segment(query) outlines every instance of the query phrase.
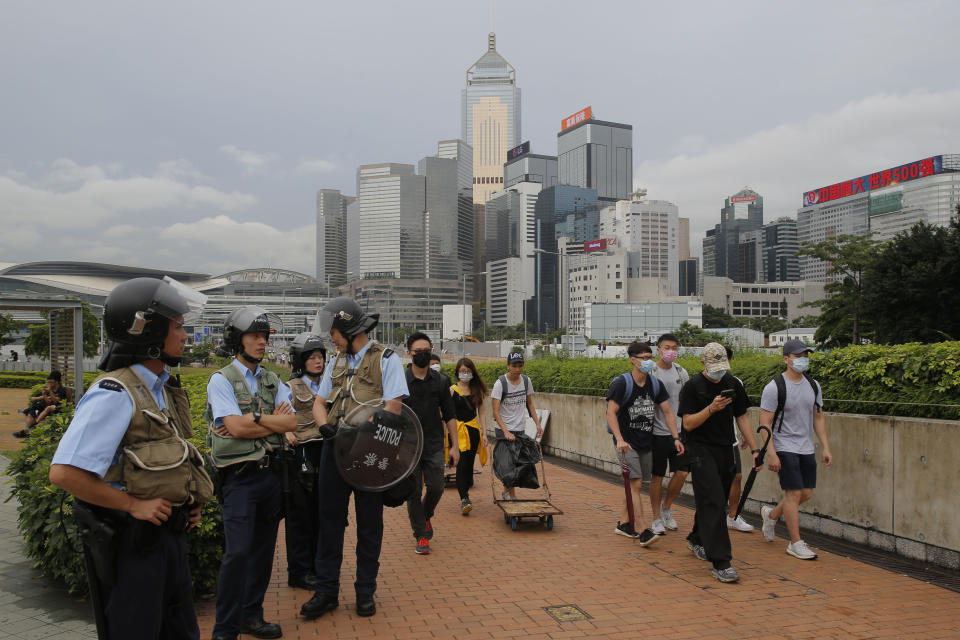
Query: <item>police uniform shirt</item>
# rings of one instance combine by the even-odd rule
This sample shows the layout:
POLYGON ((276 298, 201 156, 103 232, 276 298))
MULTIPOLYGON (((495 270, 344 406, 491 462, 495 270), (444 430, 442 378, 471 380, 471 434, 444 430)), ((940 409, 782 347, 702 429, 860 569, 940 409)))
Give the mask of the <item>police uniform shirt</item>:
MULTIPOLYGON (((102 380, 94 387, 88 390, 77 404, 73 418, 61 440, 51 463, 68 465, 94 473, 102 478, 109 467, 118 460, 120 443, 128 428, 133 415, 134 407, 133 400, 120 384, 111 380, 102 380)), ((171 376, 165 369, 158 376, 141 364, 133 364, 132 368, 150 390, 160 409, 166 408, 162 387, 171 376)))
MULTIPOLYGON (((405 376, 398 354, 394 353, 382 360, 382 384, 383 392, 382 397, 385 402, 393 399, 406 397, 409 395, 405 376)), ((327 399, 332 391, 332 370, 339 355, 335 354, 327 363, 317 394, 321 398, 327 399)), ((352 355, 346 354, 348 368, 357 368, 367 350, 374 341, 370 341, 357 353, 352 355)))
POLYGON ((308 387, 314 395, 318 395, 317 394, 320 388, 321 381, 319 379, 315 383, 309 376, 305 375, 300 378, 308 387))
MULTIPOLYGON (((223 424, 223 416, 242 415, 231 382, 222 374, 213 374, 210 379, 207 386, 207 400, 210 405, 215 422, 218 426, 223 424)), ((231 364, 241 373, 252 397, 257 393, 259 379, 264 370, 258 365, 254 373, 249 368, 241 363, 235 358, 231 364)), ((289 388, 281 382, 278 386, 275 402, 276 406, 283 402, 291 403, 291 396, 289 388)))

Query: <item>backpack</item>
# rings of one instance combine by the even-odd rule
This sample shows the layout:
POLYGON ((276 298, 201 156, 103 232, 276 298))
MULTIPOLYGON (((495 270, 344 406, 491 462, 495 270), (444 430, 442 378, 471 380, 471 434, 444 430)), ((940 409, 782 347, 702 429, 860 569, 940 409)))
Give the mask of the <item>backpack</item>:
MULTIPOLYGON (((631 397, 634 387, 634 382, 632 372, 626 372, 620 376, 625 382, 625 389, 624 393, 617 402, 620 408, 620 411, 624 410, 624 403, 631 397)), ((656 376, 652 374, 647 374, 647 378, 652 381, 654 400, 658 394, 659 396, 660 382, 656 376)), ((608 423, 606 427, 608 433, 613 433, 608 423)))
MULTIPOLYGON (((786 386, 784 374, 780 373, 775 376, 773 380, 776 386, 777 392, 777 407, 770 426, 777 432, 782 432, 783 416, 786 398, 786 386), (779 417, 779 425, 777 422, 779 417)), ((804 371, 803 377, 809 382, 814 393, 815 403, 815 408, 819 409, 822 405, 816 402, 817 395, 822 392, 817 382, 804 371)))
MULTIPOLYGON (((524 388, 527 396, 531 396, 531 383, 529 378, 526 374, 521 374, 522 379, 524 384, 524 388)), ((506 375, 504 374, 498 377, 498 381, 500 382, 502 393, 506 394, 507 388, 507 382, 506 375)), ((527 407, 528 413, 532 417, 533 417, 529 410, 529 404, 527 407)))

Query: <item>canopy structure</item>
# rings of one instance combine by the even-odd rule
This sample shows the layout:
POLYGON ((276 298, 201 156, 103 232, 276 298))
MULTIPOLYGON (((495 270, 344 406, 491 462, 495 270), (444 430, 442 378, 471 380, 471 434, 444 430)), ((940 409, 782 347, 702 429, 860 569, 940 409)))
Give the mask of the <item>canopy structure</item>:
POLYGON ((47 311, 49 315, 50 335, 50 351, 51 367, 62 372, 64 386, 72 387, 74 392, 74 400, 78 400, 83 393, 83 337, 82 302, 78 300, 71 300, 56 296, 49 297, 0 297, 0 312, 11 310, 47 311), (67 382, 72 379, 73 385, 67 382))

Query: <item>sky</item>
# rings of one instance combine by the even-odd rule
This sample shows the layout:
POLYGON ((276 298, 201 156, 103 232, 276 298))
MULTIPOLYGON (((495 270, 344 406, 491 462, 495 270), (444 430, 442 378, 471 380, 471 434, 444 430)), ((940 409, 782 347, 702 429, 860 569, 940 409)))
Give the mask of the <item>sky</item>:
MULTIPOLYGON (((468 67, 484 53, 491 22, 489 2, 452 0, 339 2, 216 0, 42 2, 0 0, 0 251, 0 262, 82 260, 219 274, 244 267, 282 267, 315 274, 315 192, 328 187, 355 195, 357 165, 381 162, 413 162, 436 153, 436 141, 460 137, 460 94, 468 67)), ((522 95, 522 135, 536 153, 555 154, 560 119, 590 104, 596 118, 633 124, 635 186, 648 189, 649 198, 672 200, 691 221, 691 249, 698 255, 704 231, 717 223, 724 198, 749 185, 764 197, 765 221, 796 214, 804 191, 937 154, 960 153, 960 3, 954 1, 692 2, 498 0, 492 13, 499 52, 516 68, 522 95)))

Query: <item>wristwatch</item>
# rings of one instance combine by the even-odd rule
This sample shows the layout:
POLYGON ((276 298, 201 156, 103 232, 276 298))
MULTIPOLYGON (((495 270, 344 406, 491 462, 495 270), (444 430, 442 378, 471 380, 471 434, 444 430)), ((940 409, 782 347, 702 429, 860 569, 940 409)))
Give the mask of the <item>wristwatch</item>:
POLYGON ((760 452, 760 449, 752 449, 751 452, 752 454, 756 454, 760 452))
POLYGON ((253 414, 253 418, 255 423, 259 425, 262 414, 258 411, 254 411, 253 414))

